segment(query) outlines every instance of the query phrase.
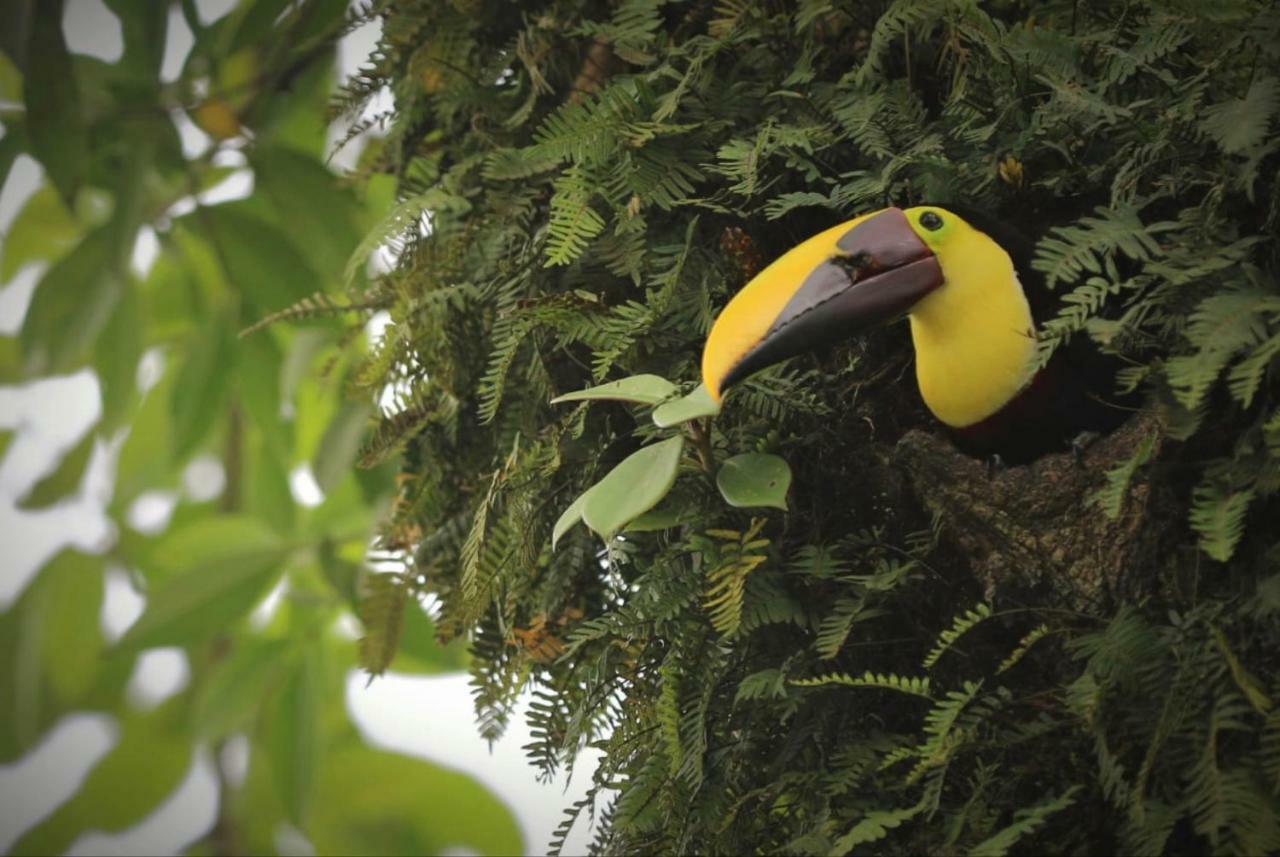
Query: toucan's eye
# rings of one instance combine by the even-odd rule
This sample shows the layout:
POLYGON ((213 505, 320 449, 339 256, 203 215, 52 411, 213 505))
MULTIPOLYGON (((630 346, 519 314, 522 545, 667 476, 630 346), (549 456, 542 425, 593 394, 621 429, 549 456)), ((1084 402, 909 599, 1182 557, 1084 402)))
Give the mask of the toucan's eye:
POLYGON ((920 216, 919 222, 922 227, 931 231, 936 231, 943 227, 943 219, 937 214, 931 211, 927 211, 920 216))

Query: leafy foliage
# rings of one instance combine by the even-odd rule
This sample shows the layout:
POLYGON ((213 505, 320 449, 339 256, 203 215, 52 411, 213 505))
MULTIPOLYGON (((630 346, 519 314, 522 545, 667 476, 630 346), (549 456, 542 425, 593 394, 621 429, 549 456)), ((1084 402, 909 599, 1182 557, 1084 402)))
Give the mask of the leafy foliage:
MULTIPOLYGON (((357 734, 343 702, 347 677, 359 668, 427 673, 463 669, 464 657, 438 645, 414 576, 376 573, 366 554, 378 515, 392 495, 396 464, 382 462, 406 444, 400 433, 453 420, 446 397, 411 398, 386 430, 361 443, 377 398, 355 384, 364 364, 399 359, 394 348, 371 349, 363 331, 369 314, 390 302, 359 266, 344 280, 343 265, 392 202, 395 178, 371 175, 358 186, 325 166, 326 107, 334 85, 335 39, 375 14, 371 4, 349 11, 346 0, 242 0, 207 22, 208 4, 109 0, 105 3, 4 3, 0 42, 0 182, 8 203, 33 175, 39 183, 4 236, 0 283, 34 272, 36 285, 17 336, 0 336, 0 372, 7 403, 37 400, 66 373, 97 379, 102 412, 50 473, 17 491, 26 508, 5 507, 5 598, 0 611, 0 760, 26 789, 35 752, 66 766, 57 772, 76 792, 44 818, 23 817, 53 793, 24 808, 6 803, 3 843, 15 853, 60 853, 84 846, 83 834, 126 832, 171 799, 197 763, 216 777, 217 789, 182 790, 187 826, 209 820, 195 842, 168 845, 196 853, 438 853, 451 847, 495 855, 521 849, 515 820, 490 791, 464 775, 370 746, 357 734), (85 712, 113 726, 113 743, 82 777, 63 722, 85 712), (75 541, 89 509, 109 522, 98 545, 64 549, 37 570, 23 530, 55 531, 61 546, 75 541), (111 62, 73 51, 95 7, 120 25, 122 55, 111 62), (149 658, 159 646, 181 653, 187 677, 158 705, 136 692, 155 683, 149 658), (290 485, 310 472, 322 492, 308 506, 295 501, 290 485), (117 588, 146 607, 122 630, 117 588), (364 623, 360 651, 343 628, 364 623), (163 64, 191 49, 174 76, 163 64), (368 472, 351 467, 362 445, 368 472)), ((40 447, 40 429, 23 425, 4 455, 40 447)), ((6 285, 6 314, 20 304, 21 287, 6 285)), ((96 48, 111 45, 108 27, 94 35, 96 48)))
POLYGON ((611 853, 842 853, 864 844, 892 853, 1275 851, 1276 719, 1248 701, 1276 694, 1275 496, 1280 484, 1276 225, 1280 218, 1277 76, 1280 16, 1271 4, 1008 2, 534 2, 517 17, 474 3, 409 0, 384 9, 384 37, 368 67, 336 101, 347 112, 387 85, 398 99, 373 175, 397 176, 399 207, 430 197, 430 230, 403 220, 373 232, 364 249, 395 236, 400 263, 374 285, 395 330, 358 376, 370 392, 394 384, 424 418, 385 415, 376 435, 406 451, 397 500, 381 540, 439 602, 441 633, 470 640, 476 708, 483 735, 500 734, 522 690, 541 700, 531 755, 546 774, 592 743, 606 753, 588 799, 569 810, 598 820, 595 850, 611 853), (640 375, 694 383, 703 339, 719 307, 769 260, 820 229, 872 208, 928 202, 980 207, 1036 237, 1029 270, 1063 299, 1040 329, 1042 358, 1086 339, 1125 362, 1117 386, 1140 391, 1160 430, 1111 472, 1093 514, 1123 521, 1135 479, 1151 480, 1176 516, 1161 558, 1124 571, 1143 585, 1140 605, 1106 601, 1082 611, 1048 594, 989 591, 955 544, 939 545, 940 520, 894 493, 893 442, 924 421, 908 382, 909 343, 893 329, 748 379, 719 410, 703 390, 649 412, 650 399, 550 405, 558 396, 640 375), (620 462, 683 435, 679 479, 630 527, 568 528, 620 462), (788 507, 755 519, 722 501, 712 477, 727 458, 777 454, 791 466, 788 507))

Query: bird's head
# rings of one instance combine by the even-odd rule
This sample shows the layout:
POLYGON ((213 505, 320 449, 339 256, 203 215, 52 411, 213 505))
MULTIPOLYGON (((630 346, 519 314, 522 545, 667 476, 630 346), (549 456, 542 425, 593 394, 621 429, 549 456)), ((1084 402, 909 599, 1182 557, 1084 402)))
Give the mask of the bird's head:
POLYGON ((702 372, 705 386, 717 402, 729 386, 763 368, 797 354, 825 346, 906 314, 938 329, 942 342, 954 328, 956 343, 974 340, 967 350, 982 349, 988 336, 981 328, 989 323, 998 346, 1005 327, 1017 328, 1015 335, 1025 340, 1030 317, 1008 253, 990 237, 950 210, 933 205, 905 209, 889 208, 861 216, 812 237, 781 256, 746 285, 722 311, 711 330, 703 353, 702 372), (999 313, 1006 302, 1012 309, 1008 323, 999 313), (973 321, 980 318, 988 319, 975 330, 973 321))

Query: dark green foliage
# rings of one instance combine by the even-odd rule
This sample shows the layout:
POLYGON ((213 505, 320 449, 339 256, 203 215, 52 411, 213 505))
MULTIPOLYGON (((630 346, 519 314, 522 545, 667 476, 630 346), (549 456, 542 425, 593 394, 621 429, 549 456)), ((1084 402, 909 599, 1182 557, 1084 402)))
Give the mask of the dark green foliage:
POLYGON ((1275 492, 1280 486, 1280 293, 1274 236, 1280 215, 1280 15, 1268 2, 893 2, 533 2, 511 9, 466 0, 388 4, 383 44, 339 105, 351 107, 386 83, 398 98, 385 146, 369 169, 398 175, 402 201, 363 249, 391 238, 404 252, 377 287, 395 323, 359 378, 373 390, 392 383, 403 406, 386 417, 369 452, 405 447, 401 491, 384 536, 438 601, 440 633, 471 639, 477 708, 484 734, 499 734, 521 689, 534 688, 532 759, 548 774, 593 741, 607 753, 589 798, 570 813, 595 812, 598 850, 613 853, 891 852, 1275 852, 1279 847, 1280 720, 1273 711, 1280 640, 1275 492), (1128 361, 1118 385, 1141 390, 1163 433, 1116 464, 1094 502, 1099 520, 1121 516, 1134 474, 1150 472, 1180 505, 1161 550, 1137 571, 1143 601, 1076 612, 1049 597, 984 590, 962 556, 938 544, 943 521, 894 502, 891 444, 910 427, 929 427, 910 382, 908 343, 896 329, 748 380, 714 421, 691 423, 677 488, 636 529, 606 544, 577 526, 551 548, 552 525, 578 496, 639 447, 678 431, 655 429, 646 406, 609 402, 549 405, 554 396, 643 372, 693 386, 703 337, 718 309, 764 262, 816 231, 867 209, 929 201, 982 207, 1040 237, 1033 267, 1068 299, 1042 332, 1044 355, 1072 337, 1088 336, 1128 361), (755 520, 721 501, 707 464, 749 451, 781 454, 795 474, 788 508, 755 520))

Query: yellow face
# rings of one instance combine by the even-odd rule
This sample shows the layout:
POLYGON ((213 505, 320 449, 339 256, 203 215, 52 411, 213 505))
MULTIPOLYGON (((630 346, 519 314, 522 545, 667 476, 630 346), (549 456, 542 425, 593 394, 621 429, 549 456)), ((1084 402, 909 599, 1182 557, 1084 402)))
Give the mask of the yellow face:
POLYGON ((718 402, 726 380, 829 340, 831 332, 844 336, 904 313, 910 318, 917 359, 917 375, 923 397, 935 416, 951 426, 966 426, 986 418, 1010 400, 1027 381, 1034 354, 1034 334, 1030 311, 1008 254, 994 240, 951 211, 936 205, 870 212, 822 232, 788 251, 747 284, 724 309, 709 334, 702 360, 704 384, 718 402))
POLYGON ((944 275, 944 285, 920 301, 909 313, 915 347, 917 380, 925 402, 941 421, 955 427, 971 425, 989 417, 1016 395, 1030 379, 1036 349, 1034 324, 1026 298, 1008 253, 995 241, 954 213, 936 206, 920 206, 904 210, 912 229, 937 256, 944 275))

